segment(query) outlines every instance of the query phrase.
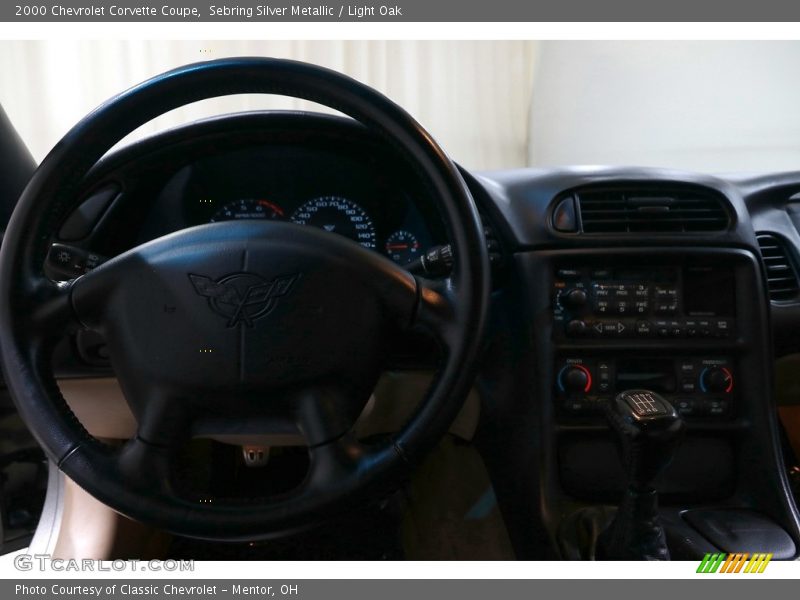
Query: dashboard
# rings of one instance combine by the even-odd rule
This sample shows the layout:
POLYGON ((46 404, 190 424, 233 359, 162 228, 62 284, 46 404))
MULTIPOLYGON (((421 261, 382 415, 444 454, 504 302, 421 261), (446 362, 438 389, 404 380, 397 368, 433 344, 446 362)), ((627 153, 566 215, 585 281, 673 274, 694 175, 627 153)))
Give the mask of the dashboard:
POLYGON ((65 221, 56 240, 61 252, 74 253, 78 261, 53 262, 56 276, 72 276, 86 270, 86 254, 106 259, 147 241, 188 227, 234 220, 274 220, 316 228, 345 237, 404 266, 416 262, 427 250, 447 242, 444 227, 427 191, 409 171, 404 161, 360 126, 331 117, 317 116, 314 129, 296 126, 303 115, 291 113, 265 120, 263 115, 240 115, 222 129, 219 121, 208 122, 188 138, 178 132, 161 137, 158 144, 145 142, 131 147, 100 164, 91 175, 81 207, 65 221))
MULTIPOLYGON (((624 474, 603 416, 604 407, 620 391, 642 388, 657 391, 673 402, 687 424, 687 436, 660 484, 664 518, 681 540, 692 540, 685 556, 715 549, 699 539, 683 515, 699 508, 744 514, 755 506, 793 539, 800 542, 800 527, 783 467, 780 435, 774 409, 773 354, 800 351, 799 206, 790 199, 800 191, 800 175, 723 178, 658 169, 581 167, 557 169, 522 169, 484 173, 461 171, 483 217, 489 252, 502 248, 493 261, 494 292, 477 384, 481 399, 481 425, 476 439, 519 558, 551 558, 544 549, 558 547, 563 519, 580 509, 614 502, 624 490, 624 474)), ((348 120, 296 113, 259 113, 203 122, 132 145, 107 157, 87 176, 83 205, 63 223, 47 260, 55 277, 67 278, 139 244, 188 227, 241 219, 278 220, 341 235, 406 267, 449 239, 425 184, 394 149, 348 120), (62 252, 67 255, 66 267, 57 263, 62 252)), ((106 373, 109 365, 99 353, 103 340, 74 340, 79 359, 72 362, 73 371, 106 373)), ((786 558, 797 554, 793 543, 785 545, 786 558)))

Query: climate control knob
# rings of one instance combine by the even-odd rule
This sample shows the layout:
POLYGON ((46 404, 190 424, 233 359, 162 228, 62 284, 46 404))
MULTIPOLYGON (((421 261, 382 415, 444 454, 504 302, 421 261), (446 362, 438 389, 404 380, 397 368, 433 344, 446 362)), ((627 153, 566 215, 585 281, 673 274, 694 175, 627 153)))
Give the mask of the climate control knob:
POLYGON ((701 372, 700 379, 700 384, 701 388, 704 392, 723 393, 728 393, 732 391, 733 385, 733 376, 727 367, 708 367, 701 372))
POLYGON ((564 307, 573 310, 579 309, 583 307, 587 304, 588 298, 586 291, 579 288, 575 288, 564 291, 560 296, 559 299, 560 304, 564 307))
POLYGON ((558 385, 562 392, 581 392, 586 393, 591 389, 592 379, 590 371, 585 367, 581 365, 566 365, 560 371, 558 377, 558 385))

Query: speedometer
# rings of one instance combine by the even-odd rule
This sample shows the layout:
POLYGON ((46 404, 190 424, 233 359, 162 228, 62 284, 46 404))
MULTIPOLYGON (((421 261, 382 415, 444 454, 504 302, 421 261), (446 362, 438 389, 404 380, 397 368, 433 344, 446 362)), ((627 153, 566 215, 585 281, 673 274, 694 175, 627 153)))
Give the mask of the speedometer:
POLYGON ((291 216, 291 221, 298 224, 312 226, 344 236, 369 249, 376 250, 376 232, 372 221, 363 208, 353 201, 339 196, 323 196, 311 200, 300 206, 291 216))

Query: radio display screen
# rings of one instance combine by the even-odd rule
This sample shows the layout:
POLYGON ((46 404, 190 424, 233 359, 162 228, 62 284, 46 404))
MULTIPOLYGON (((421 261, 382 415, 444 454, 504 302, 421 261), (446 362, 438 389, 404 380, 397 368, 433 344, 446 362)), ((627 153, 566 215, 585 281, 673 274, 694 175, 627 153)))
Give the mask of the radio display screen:
POLYGON ((683 301, 684 315, 692 317, 735 317, 735 281, 733 269, 707 266, 688 266, 684 268, 683 281, 684 296, 683 301))

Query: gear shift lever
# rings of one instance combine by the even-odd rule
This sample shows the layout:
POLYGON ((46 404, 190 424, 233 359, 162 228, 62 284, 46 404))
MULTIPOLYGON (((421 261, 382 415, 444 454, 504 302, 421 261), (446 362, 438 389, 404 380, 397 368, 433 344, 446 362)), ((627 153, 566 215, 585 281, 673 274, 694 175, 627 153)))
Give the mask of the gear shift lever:
POLYGON ((627 489, 614 519, 598 539, 596 557, 602 560, 669 560, 664 532, 658 520, 658 496, 652 482, 670 462, 682 436, 684 424, 674 407, 665 399, 652 391, 644 390, 631 390, 620 393, 610 403, 607 410, 608 420, 619 441, 623 462, 627 475, 627 489))

